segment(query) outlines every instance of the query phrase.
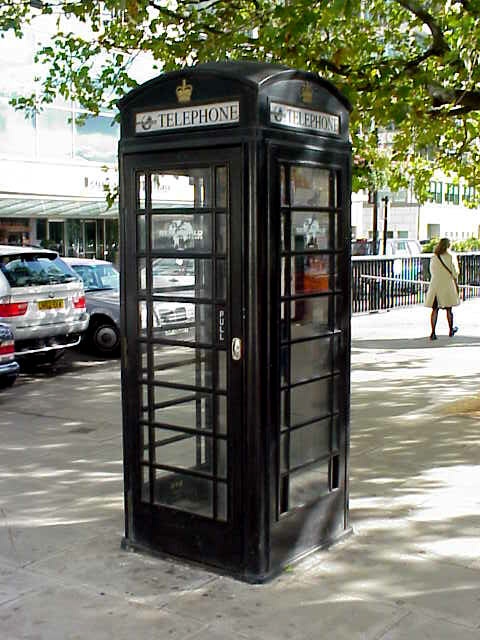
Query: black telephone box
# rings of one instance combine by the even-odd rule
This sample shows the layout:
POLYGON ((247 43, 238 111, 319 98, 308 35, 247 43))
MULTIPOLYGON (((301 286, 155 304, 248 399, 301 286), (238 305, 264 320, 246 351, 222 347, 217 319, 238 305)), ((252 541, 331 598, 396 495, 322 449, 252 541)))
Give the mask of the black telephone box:
POLYGON ((249 581, 264 581, 300 556, 331 543, 348 532, 348 486, 350 343, 350 228, 351 150, 348 133, 349 104, 331 84, 315 75, 279 66, 248 62, 208 63, 164 74, 132 91, 121 102, 120 180, 122 307, 123 338, 122 369, 126 529, 124 545, 167 553, 203 563, 249 581))

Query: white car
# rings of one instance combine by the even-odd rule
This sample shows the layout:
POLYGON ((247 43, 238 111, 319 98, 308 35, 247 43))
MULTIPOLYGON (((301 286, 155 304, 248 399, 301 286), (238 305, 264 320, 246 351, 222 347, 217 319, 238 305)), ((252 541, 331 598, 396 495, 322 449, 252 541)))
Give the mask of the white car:
POLYGON ((0 245, 0 322, 10 325, 15 339, 15 354, 18 358, 51 362, 61 355, 65 349, 77 345, 89 322, 84 291, 83 282, 59 256, 56 252, 39 248, 4 245, 0 245))

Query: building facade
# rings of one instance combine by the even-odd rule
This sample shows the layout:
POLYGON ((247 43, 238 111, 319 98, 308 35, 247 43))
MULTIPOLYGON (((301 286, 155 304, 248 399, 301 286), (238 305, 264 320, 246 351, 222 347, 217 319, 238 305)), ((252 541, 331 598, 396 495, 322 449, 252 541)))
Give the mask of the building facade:
MULTIPOLYGON (((427 202, 420 204, 411 190, 405 190, 393 193, 379 192, 378 199, 377 236, 381 238, 386 227, 387 237, 398 239, 413 239, 423 241, 446 236, 453 241, 465 240, 469 238, 480 238, 480 208, 471 208, 474 196, 473 187, 453 181, 440 173, 436 173, 430 183, 430 196, 427 202), (384 198, 388 194, 388 203, 386 208, 384 198), (388 219, 385 226, 385 211, 388 219)), ((352 195, 352 234, 354 238, 371 239, 373 232, 374 207, 366 192, 359 192, 352 195)))
POLYGON ((9 103, 11 97, 29 95, 33 92, 39 70, 34 61, 34 53, 39 43, 49 36, 45 24, 41 23, 40 30, 29 29, 20 40, 7 33, 0 41, 0 62, 2 69, 0 80, 0 242, 34 244, 57 248, 63 255, 97 257, 115 260, 118 249, 118 209, 107 207, 104 186, 117 184, 117 146, 119 130, 112 112, 103 112, 94 117, 75 105, 60 98, 36 112, 28 114, 15 110, 9 103), (84 125, 78 124, 78 115, 85 118, 84 125))

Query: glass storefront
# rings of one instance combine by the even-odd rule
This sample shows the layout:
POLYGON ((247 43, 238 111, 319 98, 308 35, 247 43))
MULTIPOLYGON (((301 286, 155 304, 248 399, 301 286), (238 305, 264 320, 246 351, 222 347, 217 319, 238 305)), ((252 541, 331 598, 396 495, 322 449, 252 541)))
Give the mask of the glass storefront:
POLYGON ((54 249, 62 255, 70 257, 82 257, 104 259, 114 263, 118 263, 118 219, 91 220, 72 219, 70 220, 36 220, 36 242, 43 247, 54 249))

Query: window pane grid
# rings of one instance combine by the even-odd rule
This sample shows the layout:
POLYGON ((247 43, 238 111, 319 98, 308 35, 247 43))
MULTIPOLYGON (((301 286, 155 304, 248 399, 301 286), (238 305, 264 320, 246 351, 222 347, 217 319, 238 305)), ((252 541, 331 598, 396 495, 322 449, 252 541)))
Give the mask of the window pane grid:
POLYGON ((319 168, 281 164, 280 169, 281 203, 280 213, 281 217, 280 248, 281 272, 279 297, 280 309, 280 371, 279 376, 281 445, 279 449, 277 518, 301 503, 313 500, 328 492, 333 439, 332 429, 338 414, 334 405, 333 388, 338 370, 336 356, 338 349, 338 330, 334 330, 334 293, 339 287, 339 257, 342 252, 340 214, 339 172, 319 168), (316 469, 321 469, 321 480, 317 478, 316 469), (305 441, 310 443, 305 452, 303 445, 305 441))
POLYGON ((142 450, 148 447, 148 463, 142 454, 145 487, 141 498, 152 503, 220 520, 226 520, 228 511, 227 449, 228 445, 226 364, 224 344, 227 327, 223 327, 223 341, 218 342, 217 321, 225 317, 229 263, 226 259, 228 252, 228 173, 225 164, 192 169, 193 178, 188 185, 184 175, 190 170, 177 171, 179 180, 183 182, 183 195, 173 196, 175 207, 165 206, 169 184, 175 171, 147 171, 137 178, 137 208, 144 207, 136 232, 143 237, 137 243, 137 272, 139 321, 142 328, 138 341, 141 353, 141 368, 139 377, 147 390, 148 404, 141 400, 145 417, 141 420, 142 450), (154 260, 171 260, 172 267, 159 276, 151 267, 154 260), (195 268, 184 274, 172 265, 191 261, 195 268), (188 307, 183 323, 179 317, 180 307, 188 307), (174 420, 158 420, 163 412, 174 420), (170 327, 164 319, 170 315, 172 320, 170 327), (164 349, 168 353, 165 358, 159 350, 164 349), (163 437, 159 437, 159 430, 164 430, 163 437), (186 205, 179 203, 183 197, 186 205), (181 333, 188 328, 189 334, 181 333))

